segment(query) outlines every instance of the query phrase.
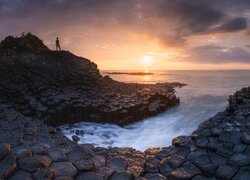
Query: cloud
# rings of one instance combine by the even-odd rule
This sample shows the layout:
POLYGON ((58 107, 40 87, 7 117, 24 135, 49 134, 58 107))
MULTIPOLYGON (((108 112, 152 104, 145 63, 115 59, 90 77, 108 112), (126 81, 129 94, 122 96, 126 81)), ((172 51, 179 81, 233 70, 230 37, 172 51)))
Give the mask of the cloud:
POLYGON ((240 17, 232 19, 218 27, 218 28, 213 29, 212 31, 217 32, 234 32, 247 29, 248 27, 247 22, 247 18, 240 17))
POLYGON ((165 18, 169 20, 174 20, 176 21, 178 30, 184 35, 189 35, 194 33, 198 33, 206 31, 211 26, 219 22, 225 16, 223 12, 219 10, 214 8, 210 2, 206 1, 201 1, 203 0, 197 1, 192 0, 190 1, 181 0, 178 0, 174 1, 164 1, 164 2, 159 9, 160 11, 160 15, 165 18))
MULTIPOLYGON (((154 2, 144 1, 148 6, 152 7, 148 14, 152 14, 151 19, 159 18, 161 23, 160 27, 153 23, 154 30, 150 29, 150 35, 155 37, 162 41, 166 46, 172 45, 173 46, 181 46, 185 45, 185 40, 189 37, 195 35, 203 35, 219 33, 232 33, 247 29, 248 25, 247 26, 248 17, 243 17, 243 13, 248 10, 249 1, 240 0, 241 3, 229 0, 228 1, 222 0, 211 1, 199 0, 192 0, 188 1, 184 0, 164 0, 160 1, 154 2), (242 17, 237 17, 242 14, 242 17)), ((148 28, 147 26, 144 30, 148 28)))
MULTIPOLYGON (((121 30, 132 32, 136 34, 145 34, 160 41, 162 46, 173 47, 188 48, 187 39, 195 35, 204 35, 229 32, 232 37, 237 32, 248 28, 250 0, 167 0, 156 0, 158 1, 147 0, 57 0, 0 0, 0 18, 1 22, 0 33, 1 39, 8 34, 16 34, 25 31, 30 31, 42 36, 46 39, 52 39, 55 35, 68 36, 67 42, 74 42, 72 46, 92 37, 98 39, 101 35, 106 41, 108 35, 119 44, 122 38, 126 34, 121 34, 121 30)), ((222 62, 235 61, 239 61, 248 62, 248 52, 242 48, 229 48, 221 47, 205 46, 189 49, 193 56, 209 62, 215 63, 219 58, 222 62)))
POLYGON ((192 54, 191 58, 190 56, 191 61, 194 61, 198 63, 206 63, 210 64, 225 63, 233 63, 231 62, 238 63, 250 63, 250 53, 244 49, 239 47, 234 47, 230 48, 213 45, 206 45, 204 46, 200 46, 195 48, 191 50, 192 54))
POLYGON ((185 45, 185 41, 187 41, 181 36, 175 35, 163 34, 159 34, 155 37, 160 40, 160 41, 164 46, 173 47, 179 47, 185 45))

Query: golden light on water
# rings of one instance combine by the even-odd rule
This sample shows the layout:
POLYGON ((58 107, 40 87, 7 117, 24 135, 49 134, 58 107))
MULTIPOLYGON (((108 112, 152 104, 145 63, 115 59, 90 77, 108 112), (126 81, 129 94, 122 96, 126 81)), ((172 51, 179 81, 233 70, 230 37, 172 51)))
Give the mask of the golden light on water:
POLYGON ((144 81, 145 82, 149 82, 151 80, 151 76, 150 75, 146 75, 143 77, 144 81))

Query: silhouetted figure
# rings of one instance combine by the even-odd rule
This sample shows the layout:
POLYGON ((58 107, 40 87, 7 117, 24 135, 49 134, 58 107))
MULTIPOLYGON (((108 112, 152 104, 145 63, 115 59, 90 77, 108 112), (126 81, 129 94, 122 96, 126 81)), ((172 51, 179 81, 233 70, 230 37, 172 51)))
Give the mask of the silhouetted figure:
POLYGON ((56 39, 56 50, 58 51, 59 50, 60 51, 61 50, 60 43, 58 37, 56 39))

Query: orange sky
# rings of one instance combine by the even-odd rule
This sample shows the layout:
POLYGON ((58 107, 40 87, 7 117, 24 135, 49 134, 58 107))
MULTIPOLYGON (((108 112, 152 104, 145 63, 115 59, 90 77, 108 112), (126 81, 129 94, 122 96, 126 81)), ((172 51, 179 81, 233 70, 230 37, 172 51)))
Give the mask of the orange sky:
POLYGON ((0 2, 0 18, 1 22, 0 31, 0 38, 2 39, 8 35, 19 35, 23 32, 31 32, 44 40, 45 44, 52 49, 55 49, 54 40, 59 37, 62 49, 71 51, 77 55, 88 58, 96 63, 101 70, 187 70, 250 69, 250 30, 249 26, 250 16, 250 0, 244 0, 235 1, 231 0, 226 1, 222 0, 211 1, 197 0, 193 1, 181 0, 176 1, 170 0, 93 0, 72 1, 68 0, 13 0, 0 2))
MULTIPOLYGON (((121 37, 108 31, 97 35, 93 33, 88 36, 84 35, 82 41, 74 43, 66 38, 61 38, 63 48, 71 51, 80 56, 88 58, 95 62, 100 70, 139 70, 143 71, 158 70, 214 70, 229 69, 227 70, 236 69, 250 69, 250 64, 244 63, 231 62, 227 63, 226 62, 220 63, 205 63, 207 62, 200 63, 198 59, 193 62, 191 52, 183 47, 174 47, 163 45, 160 41, 145 34, 141 34, 133 32, 129 32, 129 30, 122 30, 125 31, 115 30, 121 33, 121 37)), ((205 44, 209 41, 213 41, 213 38, 217 36, 218 42, 212 42, 215 44, 221 44, 226 43, 220 39, 226 38, 223 36, 232 36, 229 34, 225 35, 205 35, 189 38, 187 42, 189 47, 205 44)), ((54 48, 54 44, 52 43, 47 45, 52 49, 54 48)))

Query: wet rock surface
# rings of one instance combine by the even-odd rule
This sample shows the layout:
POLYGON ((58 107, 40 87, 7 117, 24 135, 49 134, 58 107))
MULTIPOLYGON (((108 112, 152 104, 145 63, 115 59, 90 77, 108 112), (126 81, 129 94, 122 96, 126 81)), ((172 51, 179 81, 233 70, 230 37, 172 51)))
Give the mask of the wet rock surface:
POLYGON ((88 144, 84 145, 78 145, 76 141, 71 141, 64 136, 61 131, 45 124, 41 120, 25 116, 15 110, 11 110, 2 104, 0 110, 1 114, 0 119, 0 124, 1 128, 0 135, 1 150, 0 169, 0 177, 3 179, 16 179, 20 178, 27 179, 144 179, 240 179, 249 179, 250 175, 249 171, 250 163, 250 146, 245 136, 250 132, 249 122, 250 118, 250 88, 245 88, 229 98, 229 105, 227 109, 208 120, 203 122, 190 136, 181 136, 173 139, 172 146, 160 148, 151 148, 143 152, 138 151, 132 148, 96 148, 88 144), (207 139, 206 143, 201 144, 201 139, 207 139), (238 98, 245 100, 240 102, 238 98), (220 129, 214 133, 215 129, 220 129))
MULTIPOLYGON (((118 102, 113 108, 118 106, 125 107, 123 114, 131 114, 133 107, 137 112, 139 105, 135 103, 131 106, 126 106, 126 102, 131 105, 132 100, 142 96, 133 95, 134 92, 141 92, 145 98, 142 104, 148 106, 157 97, 164 100, 162 94, 152 93, 165 90, 168 86, 165 98, 169 100, 168 92, 174 96, 173 88, 167 84, 149 85, 127 84, 116 82, 106 77, 101 77, 90 61, 88 66, 84 63, 77 62, 83 58, 75 57, 78 61, 71 60, 78 65, 73 69, 72 65, 61 67, 63 63, 67 63, 66 59, 73 56, 66 52, 44 52, 34 55, 33 51, 29 56, 26 52, 20 60, 15 52, 11 51, 0 57, 0 75, 1 80, 0 111, 0 179, 119 179, 191 179, 195 180, 202 179, 229 179, 244 180, 250 178, 250 146, 249 142, 250 124, 250 88, 244 88, 229 98, 229 105, 227 109, 199 125, 197 129, 189 136, 181 136, 174 139, 171 146, 160 148, 151 148, 143 152, 130 148, 100 148, 89 145, 80 145, 75 141, 71 141, 65 137, 59 129, 53 127, 47 124, 57 124, 54 120, 58 120, 62 116, 61 123, 74 122, 80 117, 87 117, 88 114, 80 115, 83 109, 101 122, 107 122, 100 118, 101 108, 106 109, 103 118, 108 111, 112 120, 113 116, 109 108, 102 106, 111 103, 118 102), (49 64, 47 68, 51 68, 52 57, 57 59, 53 68, 55 71, 50 70, 46 71, 44 67, 49 64), (95 80, 86 80, 90 73, 87 69, 93 66, 92 76, 97 78, 95 80), (113 89, 105 100, 101 98, 105 93, 104 88, 113 89), (96 110, 84 109, 83 104, 89 105, 96 110), (86 66, 86 71, 74 69, 79 66, 86 66), (95 88, 96 83, 99 87, 98 92, 95 88), (39 67, 34 63, 39 60, 39 67), (93 103, 96 98, 101 100, 93 103), (71 70, 77 71, 75 75, 71 70), (125 96, 128 91, 130 96, 125 96), (84 86, 82 82, 88 82, 84 86), (80 108, 78 112, 75 107, 80 108), (68 109, 63 105, 67 104, 68 109), (72 76, 76 79, 68 78, 72 76), (89 99, 80 99, 84 97, 89 99)), ((121 118, 117 124, 123 124, 125 120, 121 118)), ((151 106, 151 112, 157 113, 151 106)))

